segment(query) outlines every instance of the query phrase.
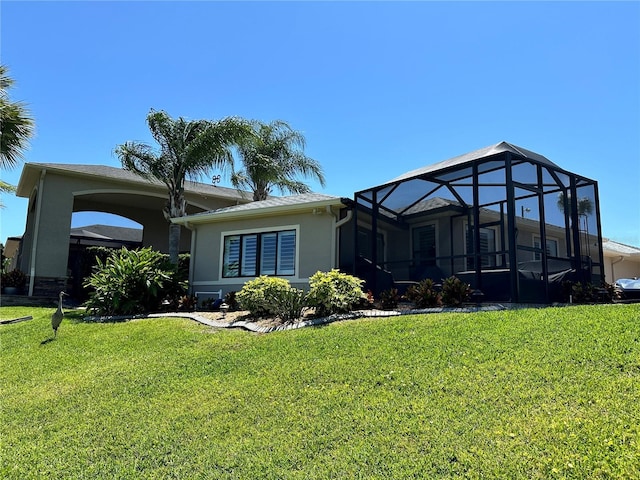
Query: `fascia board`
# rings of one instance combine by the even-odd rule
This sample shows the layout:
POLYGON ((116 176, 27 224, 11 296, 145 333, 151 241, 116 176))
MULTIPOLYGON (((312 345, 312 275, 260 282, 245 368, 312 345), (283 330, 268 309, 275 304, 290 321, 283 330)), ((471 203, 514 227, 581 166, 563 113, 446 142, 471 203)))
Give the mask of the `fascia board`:
POLYGON ((246 219, 260 217, 262 218, 283 215, 288 215, 313 211, 314 209, 338 206, 342 208, 346 206, 338 199, 330 199, 313 202, 304 203, 296 205, 282 205, 252 209, 248 210, 224 212, 210 212, 182 217, 175 217, 170 220, 173 223, 184 225, 190 225, 221 222, 225 221, 246 219))

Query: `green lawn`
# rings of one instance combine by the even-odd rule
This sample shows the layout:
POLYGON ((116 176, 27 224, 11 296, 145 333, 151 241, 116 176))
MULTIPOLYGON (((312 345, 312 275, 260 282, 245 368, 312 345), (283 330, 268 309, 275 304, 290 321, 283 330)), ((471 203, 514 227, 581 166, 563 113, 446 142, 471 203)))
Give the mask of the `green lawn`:
POLYGON ((0 327, 1 448, 0 478, 149 478, 214 479, 437 478, 640 478, 640 305, 605 305, 464 314, 434 314, 347 321, 322 327, 260 335, 238 330, 214 330, 186 319, 151 319, 118 323, 88 324, 66 316, 55 341, 46 341, 51 335, 49 320, 53 309, 0 307, 0 319, 33 314, 33 320, 0 327))

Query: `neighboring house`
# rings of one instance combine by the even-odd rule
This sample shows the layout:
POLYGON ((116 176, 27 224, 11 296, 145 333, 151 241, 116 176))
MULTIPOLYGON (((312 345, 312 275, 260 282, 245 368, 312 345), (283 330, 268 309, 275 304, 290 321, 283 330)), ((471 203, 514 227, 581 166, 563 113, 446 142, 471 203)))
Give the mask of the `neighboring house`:
MULTIPOLYGON (((28 295, 33 296, 54 296, 67 285, 68 270, 69 240, 71 236, 71 218, 73 212, 90 211, 105 212, 123 216, 143 226, 142 244, 166 252, 168 248, 168 223, 162 213, 167 200, 167 187, 159 181, 148 181, 133 173, 122 169, 100 165, 54 164, 50 163, 25 163, 15 194, 29 200, 25 230, 18 255, 17 266, 29 276, 28 295)), ((234 189, 194 182, 185 182, 185 193, 188 214, 250 202, 251 195, 234 189)), ((184 229, 181 241, 181 251, 188 251, 190 244, 190 232, 184 229)))
POLYGON ((7 270, 9 271, 17 268, 17 262, 18 252, 21 240, 21 237, 8 237, 4 245, 4 248, 2 253, 4 257, 8 260, 7 270))
POLYGON ((191 283, 193 291, 238 291, 244 282, 261 274, 283 276, 297 286, 308 286, 308 277, 317 271, 339 268, 365 279, 367 287, 377 294, 383 290, 428 278, 437 280, 456 274, 484 295, 485 300, 546 303, 561 299, 563 281, 589 281, 597 284, 603 280, 604 268, 597 185, 594 181, 562 169, 542 155, 504 142, 410 172, 383 185, 355 193, 353 200, 315 194, 284 197, 191 215, 173 221, 192 229, 191 266, 191 283))
POLYGON ((90 272, 90 267, 94 264, 93 260, 88 260, 85 253, 88 247, 103 247, 114 249, 125 247, 131 249, 143 247, 143 230, 138 228, 104 225, 90 225, 70 229, 69 250, 67 264, 67 281, 66 292, 77 299, 84 299, 82 284, 84 279, 90 272))
POLYGON ((612 284, 617 280, 623 278, 640 278, 640 248, 626 245, 611 240, 605 239, 603 243, 603 251, 605 262, 605 277, 607 282, 612 284))

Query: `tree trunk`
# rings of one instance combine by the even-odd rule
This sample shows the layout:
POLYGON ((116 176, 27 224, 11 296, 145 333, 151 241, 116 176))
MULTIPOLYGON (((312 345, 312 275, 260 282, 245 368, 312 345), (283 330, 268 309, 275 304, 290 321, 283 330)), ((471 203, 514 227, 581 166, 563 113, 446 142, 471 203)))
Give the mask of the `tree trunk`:
POLYGON ((177 265, 179 252, 181 231, 181 225, 172 223, 169 226, 169 259, 172 264, 177 265))

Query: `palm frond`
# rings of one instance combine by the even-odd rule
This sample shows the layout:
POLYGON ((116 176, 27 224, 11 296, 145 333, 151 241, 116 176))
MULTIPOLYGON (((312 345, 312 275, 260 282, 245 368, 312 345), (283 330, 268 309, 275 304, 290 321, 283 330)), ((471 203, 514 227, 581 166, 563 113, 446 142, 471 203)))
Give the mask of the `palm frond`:
POLYGON ((299 177, 315 179, 324 187, 325 179, 320 164, 304 154, 305 140, 301 133, 292 129, 286 122, 279 120, 266 124, 255 121, 251 124, 255 134, 249 137, 245 137, 245 141, 239 145, 238 153, 243 165, 242 175, 232 176, 231 181, 236 188, 249 187, 253 189, 255 199, 263 199, 271 192, 272 188, 277 188, 283 193, 306 193, 311 190, 299 177))
POLYGON ((28 146, 29 139, 34 135, 35 129, 35 123, 28 110, 26 105, 22 102, 13 102, 9 99, 8 90, 15 82, 8 75, 6 66, 0 65, 0 142, 0 167, 5 168, 12 168, 16 166, 23 157, 28 146))

